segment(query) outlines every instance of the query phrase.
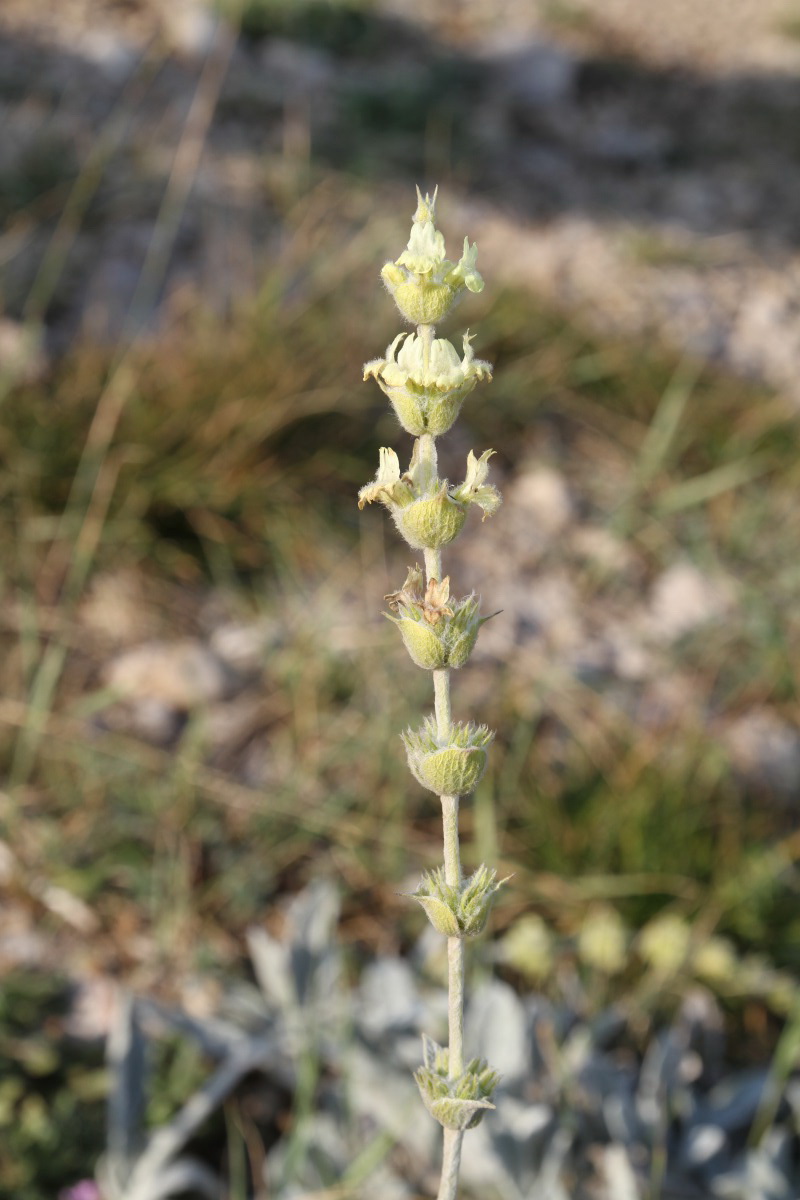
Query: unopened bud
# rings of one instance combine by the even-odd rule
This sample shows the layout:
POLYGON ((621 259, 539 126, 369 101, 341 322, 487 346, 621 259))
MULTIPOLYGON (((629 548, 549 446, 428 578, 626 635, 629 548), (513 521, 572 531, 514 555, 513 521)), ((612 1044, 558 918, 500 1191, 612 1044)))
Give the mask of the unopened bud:
POLYGON ((482 777, 487 763, 487 748, 495 736, 487 727, 458 722, 451 727, 448 739, 443 743, 438 740, 436 720, 428 717, 418 731, 408 730, 403 736, 409 767, 420 785, 438 795, 465 795, 472 792, 482 777))
POLYGON ((481 933, 485 927, 496 894, 507 879, 497 880, 496 871, 482 864, 471 876, 457 885, 449 885, 446 881, 443 868, 438 868, 424 876, 419 887, 412 897, 420 903, 434 928, 447 937, 473 937, 481 933))
POLYGON ((423 1035, 423 1064, 414 1075, 424 1103, 433 1117, 446 1129, 463 1130, 475 1127, 481 1120, 486 1110, 495 1108, 491 1099, 500 1077, 483 1059, 473 1059, 458 1078, 450 1079, 448 1075, 449 1052, 423 1035))

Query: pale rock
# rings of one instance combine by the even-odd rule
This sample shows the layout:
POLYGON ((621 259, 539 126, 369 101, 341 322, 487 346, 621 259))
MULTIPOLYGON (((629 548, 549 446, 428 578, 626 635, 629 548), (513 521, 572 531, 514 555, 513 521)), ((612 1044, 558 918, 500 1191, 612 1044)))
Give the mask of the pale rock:
POLYGON ((544 639, 553 649, 563 651, 573 649, 583 642, 583 629, 579 614, 577 593, 571 580, 564 574, 554 573, 540 577, 520 586, 510 605, 518 613, 524 632, 544 639))
POLYGON ((566 482, 562 474, 552 467, 538 466, 523 473, 515 480, 506 497, 506 503, 522 511, 536 534, 551 538, 562 532, 571 520, 573 512, 573 502, 566 482))
POLYGON ((90 1041, 108 1038, 117 1017, 120 997, 120 988, 117 981, 107 976, 88 976, 84 975, 75 986, 70 1009, 65 1021, 65 1030, 72 1037, 90 1041))
POLYGON ((201 58, 208 54, 214 42, 218 23, 209 6, 199 0, 171 0, 161 8, 161 16, 167 37, 177 52, 189 59, 201 58))
POLYGON ((159 746, 167 746, 177 738, 182 725, 182 711, 160 699, 149 696, 131 700, 117 708, 116 721, 108 722, 112 727, 116 723, 121 730, 159 746))
POLYGON ((35 326, 23 324, 8 318, 0 318, 0 389, 20 383, 33 383, 42 376, 47 366, 47 360, 43 345, 41 331, 35 326))
POLYGON ((7 842, 0 840, 0 887, 6 887, 10 886, 16 874, 17 868, 17 860, 11 848, 7 842))
POLYGON ((785 721, 771 709, 759 706, 737 718, 725 731, 724 740, 734 766, 748 781, 788 798, 796 796, 800 785, 800 730, 785 721))
POLYGON ((658 640, 672 642, 713 620, 721 618, 730 610, 733 598, 730 586, 726 581, 706 575, 690 563, 682 562, 667 568, 658 578, 653 586, 649 614, 653 636, 658 640))
POLYGON ((65 888, 54 884, 45 884, 41 886, 34 886, 32 890, 46 907, 66 924, 82 933, 89 934, 97 931, 99 924, 98 920, 92 909, 81 899, 65 888))
POLYGON ((620 678, 632 682, 641 682, 653 674, 655 665, 652 654, 643 644, 637 632, 635 624, 619 622, 607 625, 606 634, 610 646, 614 673, 620 678))
POLYGON ((263 728, 266 720, 264 700, 262 696, 245 693, 208 706, 203 712, 202 723, 202 739, 215 762, 235 758, 263 728))
POLYGON ((81 625, 93 635, 120 644, 140 642, 153 634, 155 627, 155 615, 146 598, 142 577, 135 571, 123 569, 100 574, 94 579, 87 595, 80 606, 79 617, 81 625))
POLYGON ((138 56, 136 46, 127 38, 110 27, 88 29, 81 35, 80 46, 81 55, 95 66, 113 83, 122 83, 128 76, 136 64, 138 56))
POLYGON ((209 645, 214 654, 223 662, 237 672, 247 673, 259 670, 264 664, 267 648, 275 643, 279 630, 275 623, 263 620, 248 622, 228 622, 216 628, 210 636, 209 645))
POLYGON ((208 975, 189 975, 181 985, 181 998, 182 1006, 189 1015, 199 1021, 212 1019, 219 1013, 223 996, 221 984, 219 980, 208 975))
POLYGON ((624 541, 609 531, 601 527, 586 525, 577 527, 571 535, 570 544, 572 549, 580 558, 605 570, 616 572, 624 571, 632 565, 632 553, 624 541))
POLYGON ((188 639, 174 642, 150 642, 120 654, 108 666, 106 673, 106 685, 122 698, 134 701, 154 702, 170 709, 185 712, 220 700, 226 693, 228 681, 224 666, 214 654, 200 642, 188 639))

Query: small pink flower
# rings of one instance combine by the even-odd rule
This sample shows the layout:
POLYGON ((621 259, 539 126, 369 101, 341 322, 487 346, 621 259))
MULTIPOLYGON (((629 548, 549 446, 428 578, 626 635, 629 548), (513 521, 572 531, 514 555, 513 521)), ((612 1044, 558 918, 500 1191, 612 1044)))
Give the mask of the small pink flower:
POLYGON ((98 1186, 93 1180, 85 1179, 80 1181, 71 1187, 63 1190, 59 1194, 59 1200, 103 1200, 102 1195, 98 1186))

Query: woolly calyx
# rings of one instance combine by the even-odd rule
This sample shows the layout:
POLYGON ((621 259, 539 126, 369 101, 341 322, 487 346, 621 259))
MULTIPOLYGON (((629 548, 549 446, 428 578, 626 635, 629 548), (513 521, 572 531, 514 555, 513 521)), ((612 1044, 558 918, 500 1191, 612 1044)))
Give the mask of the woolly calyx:
POLYGON ((485 927, 496 894, 507 879, 497 880, 496 871, 482 864, 472 875, 456 886, 446 883, 444 868, 439 868, 425 874, 417 890, 410 895, 421 904, 434 928, 446 937, 470 937, 479 935, 485 927))
POLYGON ((448 740, 439 742, 436 719, 428 716, 418 730, 407 730, 402 736, 410 770, 421 786, 439 795, 466 795, 472 792, 484 774, 488 757, 487 748, 495 735, 485 726, 477 726, 470 723, 458 723, 451 726, 448 740))
POLYGON ((440 583, 433 577, 423 592, 423 572, 417 567, 410 569, 403 589, 384 597, 397 615, 384 614, 397 625, 409 654, 415 664, 423 669, 459 668, 467 661, 474 647, 480 627, 490 617, 480 617, 478 613, 480 601, 474 594, 463 598, 457 602, 450 602, 448 577, 440 583))
POLYGON ((410 547, 414 549, 438 549, 452 542, 460 533, 466 518, 466 507, 453 501, 445 481, 435 493, 421 498, 404 509, 393 513, 398 529, 410 547))
POLYGON ((370 361, 364 365, 364 380, 373 376, 389 399, 404 430, 416 436, 428 433, 438 436, 446 432, 453 424, 467 395, 473 390, 479 380, 491 380, 492 364, 474 358, 468 333, 464 335, 462 360, 450 340, 433 339, 426 361, 424 342, 418 335, 401 333, 387 349, 384 358, 370 361))
POLYGON ((465 481, 452 489, 446 481, 436 478, 428 461, 421 456, 419 438, 415 443, 409 470, 401 475, 398 457, 392 449, 381 448, 379 469, 374 481, 359 491, 359 508, 378 500, 388 508, 400 532, 413 549, 437 549, 453 541, 463 527, 468 506, 474 503, 483 509, 485 516, 495 512, 501 501, 499 491, 485 482, 488 471, 488 458, 495 452, 488 450, 478 460, 470 450, 465 481))
POLYGON ((477 248, 465 239, 463 252, 458 264, 447 259, 444 238, 435 226, 435 207, 436 195, 423 197, 417 187, 418 201, 407 247, 395 262, 385 263, 381 274, 402 315, 412 324, 438 324, 465 288, 473 292, 480 292, 484 285, 476 266, 477 248))
POLYGON ((498 1073, 488 1066, 486 1060, 476 1058, 470 1061, 461 1075, 452 1080, 448 1078, 449 1051, 423 1035, 423 1064, 414 1074, 424 1104, 433 1117, 444 1127, 453 1130, 463 1130, 475 1127, 481 1120, 485 1111, 494 1108, 491 1098, 499 1079, 498 1073))

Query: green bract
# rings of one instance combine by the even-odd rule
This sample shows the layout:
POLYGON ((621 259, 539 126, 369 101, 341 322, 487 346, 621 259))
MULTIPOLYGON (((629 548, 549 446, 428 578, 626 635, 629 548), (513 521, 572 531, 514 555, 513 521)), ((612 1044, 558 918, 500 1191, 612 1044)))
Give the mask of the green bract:
POLYGON ((436 719, 428 716, 419 730, 409 730, 402 735, 410 768, 420 785, 438 795, 465 795, 472 792, 482 777, 487 763, 487 748, 495 736, 487 727, 466 723, 452 724, 447 742, 439 742, 436 719))
POLYGON ((427 354, 424 340, 417 335, 401 333, 388 348, 384 358, 370 361, 364 365, 364 379, 374 377, 388 397, 401 424, 406 431, 416 436, 428 433, 438 436, 446 432, 456 419, 464 400, 479 380, 491 379, 491 364, 474 358, 468 333, 463 336, 463 358, 459 359, 456 348, 447 339, 433 339, 427 354))
POLYGON ((468 659, 474 647, 480 626, 491 618, 478 616, 480 600, 473 594, 449 606, 449 578, 439 584, 432 579, 437 604, 431 604, 431 584, 423 595, 419 568, 414 568, 409 573, 403 590, 386 597, 399 616, 384 614, 398 626, 409 654, 416 665, 424 669, 460 668, 468 659))
POLYGON ((435 228, 435 195, 423 197, 417 188, 418 202, 407 247, 396 261, 385 264, 381 274, 401 313, 412 325, 435 324, 444 317, 465 288, 473 292, 480 292, 485 284, 476 268, 477 248, 465 238, 461 259, 456 263, 447 259, 443 235, 435 228))
POLYGON ((497 880, 495 870, 482 865, 471 876, 457 885, 448 885, 443 868, 438 868, 424 875, 419 887, 412 895, 423 907, 432 925, 441 933, 449 937, 478 936, 485 927, 495 895, 506 880, 497 880))
POLYGON ((491 1097, 499 1080, 499 1074, 487 1065, 486 1060, 476 1058, 470 1061, 461 1074, 454 1078, 449 1078, 449 1055, 447 1050, 423 1035, 423 1066, 418 1069, 415 1076, 424 1104, 433 1117, 447 1129, 462 1130, 475 1127, 481 1120, 486 1110, 494 1108, 491 1097))

